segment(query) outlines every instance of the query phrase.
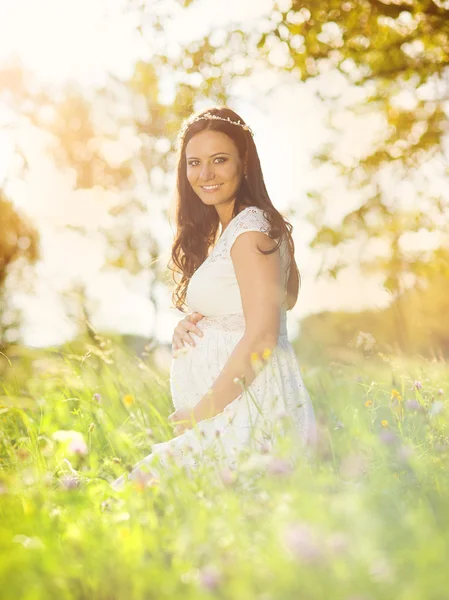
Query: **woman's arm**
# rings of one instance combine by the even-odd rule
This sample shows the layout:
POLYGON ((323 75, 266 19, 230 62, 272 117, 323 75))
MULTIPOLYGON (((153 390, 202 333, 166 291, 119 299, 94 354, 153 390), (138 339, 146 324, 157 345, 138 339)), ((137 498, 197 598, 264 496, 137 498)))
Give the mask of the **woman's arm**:
POLYGON ((257 231, 246 231, 238 236, 231 248, 231 256, 240 290, 245 321, 245 332, 229 357, 223 369, 208 392, 193 409, 193 417, 196 422, 212 417, 223 411, 225 407, 242 393, 241 383, 235 383, 236 379, 243 380, 245 387, 249 387, 258 374, 253 370, 251 356, 255 353, 262 354, 266 349, 273 350, 278 342, 280 323, 280 308, 282 301, 281 270, 279 249, 270 255, 264 255, 258 251, 257 247, 267 251, 275 246, 275 242, 264 233, 257 231))

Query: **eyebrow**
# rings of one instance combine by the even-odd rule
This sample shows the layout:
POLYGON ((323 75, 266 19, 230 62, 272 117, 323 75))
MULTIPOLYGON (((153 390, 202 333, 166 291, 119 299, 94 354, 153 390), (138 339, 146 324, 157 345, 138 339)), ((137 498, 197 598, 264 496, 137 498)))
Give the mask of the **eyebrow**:
MULTIPOLYGON (((224 154, 230 156, 230 154, 225 152, 217 152, 219 153, 212 154, 211 157, 224 154)), ((188 159, 187 160, 195 159, 199 159, 197 157, 190 156, 186 158, 188 159)))

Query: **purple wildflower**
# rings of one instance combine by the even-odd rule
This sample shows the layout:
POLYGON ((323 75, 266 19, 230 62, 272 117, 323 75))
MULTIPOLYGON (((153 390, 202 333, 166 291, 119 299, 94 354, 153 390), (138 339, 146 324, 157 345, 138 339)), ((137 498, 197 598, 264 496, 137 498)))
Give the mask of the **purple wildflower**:
POLYGON ((69 443, 68 448, 69 452, 83 456, 85 456, 88 452, 88 448, 83 438, 82 437, 72 439, 69 443))
POLYGON ((379 434, 379 440, 384 444, 389 445, 394 444, 397 440, 398 442, 398 437, 392 431, 387 429, 383 429, 379 434))
POLYGON ((220 573, 217 568, 212 565, 210 565, 202 568, 199 573, 200 582, 202 587, 206 589, 211 591, 216 590, 221 582, 222 577, 220 573))
POLYGON ((232 471, 228 468, 226 467, 221 470, 220 475, 222 481, 224 485, 228 486, 232 486, 235 482, 236 478, 236 473, 232 471))
POLYGON ((339 554, 348 550, 349 548, 349 542, 348 538, 346 534, 342 532, 333 532, 326 540, 326 547, 330 552, 335 554, 339 554))
POLYGON ((79 480, 76 476, 72 475, 64 475, 66 476, 61 477, 60 482, 61 485, 64 489, 69 490, 77 489, 79 486, 79 480))
POLYGON ((323 558, 323 545, 309 523, 302 522, 290 524, 284 532, 284 542, 288 550, 301 562, 308 564, 322 562, 323 558))
POLYGON ((285 460, 281 458, 277 457, 273 457, 268 466, 268 472, 273 475, 287 475, 291 473, 292 469, 291 465, 285 460))
POLYGON ((408 400, 405 402, 405 406, 406 410, 415 411, 419 412, 423 410, 423 408, 421 404, 416 400, 414 399, 410 399, 412 400, 408 400))

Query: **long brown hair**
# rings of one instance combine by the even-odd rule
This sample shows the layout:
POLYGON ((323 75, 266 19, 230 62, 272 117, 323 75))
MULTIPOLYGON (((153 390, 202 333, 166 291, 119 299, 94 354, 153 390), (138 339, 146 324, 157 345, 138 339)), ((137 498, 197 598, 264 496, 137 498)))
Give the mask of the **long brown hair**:
POLYGON ((247 178, 243 177, 236 196, 232 218, 247 206, 257 206, 264 210, 266 217, 270 224, 269 236, 273 239, 280 238, 273 250, 258 250, 264 254, 271 254, 278 249, 285 235, 287 239, 290 258, 290 270, 287 285, 287 310, 291 310, 296 303, 300 284, 300 275, 294 256, 295 248, 291 233, 293 227, 274 207, 267 192, 256 147, 250 132, 242 127, 217 119, 193 120, 207 113, 246 124, 239 115, 226 106, 214 107, 194 113, 186 122, 178 139, 177 183, 175 197, 175 210, 176 232, 168 267, 173 273, 173 279, 177 285, 172 297, 175 307, 184 312, 187 288, 192 275, 207 257, 210 247, 214 244, 219 224, 218 214, 214 206, 205 205, 193 190, 187 178, 185 149, 188 142, 195 135, 204 130, 221 131, 235 142, 242 164, 246 155, 246 166, 247 178), (176 274, 181 274, 181 280, 176 282, 176 274))

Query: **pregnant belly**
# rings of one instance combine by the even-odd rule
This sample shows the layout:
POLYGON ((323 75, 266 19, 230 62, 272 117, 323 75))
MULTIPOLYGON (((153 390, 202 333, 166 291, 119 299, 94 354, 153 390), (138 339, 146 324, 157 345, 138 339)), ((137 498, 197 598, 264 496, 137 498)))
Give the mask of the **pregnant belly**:
POLYGON ((170 386, 173 404, 176 410, 182 406, 194 407, 211 387, 225 365, 240 336, 238 334, 208 329, 204 331, 204 336, 200 337, 195 334, 191 334, 195 342, 195 347, 188 346, 177 357, 172 359, 170 374, 170 386))

